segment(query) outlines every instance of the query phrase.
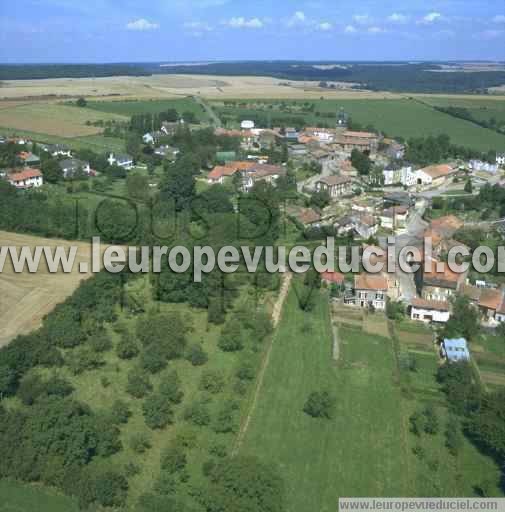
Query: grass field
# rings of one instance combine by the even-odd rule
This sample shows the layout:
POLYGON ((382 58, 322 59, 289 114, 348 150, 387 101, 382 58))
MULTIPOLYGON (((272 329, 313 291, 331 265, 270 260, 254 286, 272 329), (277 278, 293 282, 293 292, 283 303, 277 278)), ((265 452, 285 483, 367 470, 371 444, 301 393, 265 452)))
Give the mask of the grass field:
MULTIPOLYGON (((370 124, 390 136, 407 138, 443 134, 449 134, 453 143, 466 146, 483 151, 505 147, 505 135, 501 135, 492 130, 486 129, 471 123, 437 111, 429 106, 413 99, 345 99, 338 100, 329 99, 309 101, 316 105, 313 113, 298 113, 283 112, 277 108, 269 109, 270 105, 279 105, 278 101, 273 100, 255 101, 256 108, 223 108, 221 103, 215 103, 217 112, 221 115, 231 115, 239 119, 246 119, 249 113, 259 110, 276 118, 289 117, 298 117, 307 125, 312 125, 321 122, 333 127, 337 110, 343 108, 349 113, 353 120, 365 126, 370 124)), ((306 102, 284 101, 286 105, 300 105, 306 102)), ((495 104, 502 105, 497 100, 495 104)))
POLYGON ((10 102, 0 103, 0 126, 4 126, 19 130, 25 130, 38 133, 68 138, 83 136, 94 135, 101 133, 102 129, 98 127, 85 125, 87 121, 94 122, 101 120, 109 120, 126 121, 125 117, 117 114, 97 113, 92 110, 61 104, 46 102, 39 102, 10 105, 10 102))
POLYGON ((335 511, 338 496, 474 496, 473 486, 487 477, 498 482, 499 469, 467 442, 457 458, 450 456, 445 449, 443 435, 417 437, 409 432, 408 417, 435 394, 437 410, 443 425, 447 417, 443 399, 435 380, 436 356, 433 351, 420 354, 419 369, 410 385, 413 395, 406 399, 401 380, 394 344, 391 339, 367 334, 357 327, 340 327, 341 360, 336 364, 332 362, 330 320, 326 296, 320 295, 313 313, 303 313, 299 310, 295 294, 291 293, 274 344, 261 395, 243 448, 245 452, 258 455, 278 466, 287 484, 288 512, 335 511), (336 411, 332 420, 312 419, 301 411, 310 392, 329 389, 336 398, 336 411), (412 449, 420 443, 425 454, 422 460, 412 454, 412 449))
POLYGON ((193 99, 189 98, 158 100, 129 100, 107 101, 96 101, 88 102, 87 108, 95 111, 124 116, 130 116, 136 114, 153 114, 172 109, 177 110, 179 114, 186 112, 192 112, 201 121, 205 121, 208 119, 206 113, 199 104, 193 99))
POLYGON ((78 512, 78 506, 73 500, 67 497, 50 493, 47 489, 35 486, 30 486, 7 480, 0 480, 0 512, 78 512))
POLYGON ((102 135, 92 135, 70 138, 38 133, 30 131, 0 126, 0 134, 10 136, 26 137, 37 142, 52 144, 64 144, 75 150, 86 149, 92 150, 98 153, 102 153, 110 151, 115 152, 124 152, 125 148, 125 140, 112 137, 105 137, 102 135))
POLYGON ((78 247, 76 259, 75 271, 69 274, 63 273, 51 274, 42 269, 36 273, 15 273, 10 262, 6 262, 5 267, 0 274, 0 288, 2 292, 0 296, 0 347, 7 343, 18 334, 26 334, 40 326, 43 317, 51 311, 55 305, 61 302, 71 294, 78 286, 81 280, 92 274, 79 274, 77 270, 79 262, 90 262, 90 245, 80 242, 69 242, 11 233, 0 231, 0 246, 13 246, 18 247, 27 246, 32 248, 36 246, 48 246, 52 248, 59 246, 67 248, 74 245, 78 247))

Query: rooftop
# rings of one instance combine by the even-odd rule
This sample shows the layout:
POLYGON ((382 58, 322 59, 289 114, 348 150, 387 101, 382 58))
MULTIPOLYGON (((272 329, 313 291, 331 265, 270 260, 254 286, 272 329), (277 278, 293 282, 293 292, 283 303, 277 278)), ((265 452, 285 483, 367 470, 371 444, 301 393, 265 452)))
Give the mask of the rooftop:
POLYGON ((15 173, 9 175, 9 180, 12 181, 17 182, 22 181, 33 178, 42 177, 42 175, 40 171, 36 169, 33 169, 29 168, 19 172, 15 172, 15 173))
POLYGON ((355 276, 355 289, 360 290, 386 291, 388 288, 388 284, 387 280, 384 276, 380 275, 375 275, 363 273, 355 276))

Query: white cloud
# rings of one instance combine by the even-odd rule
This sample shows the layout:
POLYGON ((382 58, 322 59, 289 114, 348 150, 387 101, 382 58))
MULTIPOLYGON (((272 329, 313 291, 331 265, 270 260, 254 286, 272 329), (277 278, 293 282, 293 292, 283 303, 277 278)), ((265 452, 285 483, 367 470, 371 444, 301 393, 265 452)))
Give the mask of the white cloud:
POLYGON ((223 23, 233 28, 261 28, 264 26, 264 22, 260 19, 256 17, 249 19, 242 17, 234 17, 229 20, 223 23))
POLYGON ((368 28, 368 32, 372 34, 379 34, 387 32, 382 28, 377 26, 373 26, 368 28))
POLYGON ((440 20, 443 16, 438 12, 431 12, 424 16, 420 22, 421 23, 426 24, 430 24, 440 20))
POLYGON ((409 18, 409 16, 399 13, 393 13, 388 17, 388 21, 392 23, 397 23, 402 24, 408 22, 409 18))
POLYGON ((302 11, 296 11, 293 15, 292 17, 287 20, 287 25, 290 27, 306 24, 307 18, 304 12, 302 11))
POLYGON ((160 27, 158 23, 153 23, 148 21, 148 20, 141 18, 128 23, 125 27, 129 30, 138 31, 145 31, 156 30, 160 27))
POLYGON ((357 31, 357 29, 352 25, 347 25, 344 30, 344 32, 349 34, 356 33, 357 31))
POLYGON ((318 29, 322 31, 329 31, 333 29, 333 25, 329 22, 322 22, 318 25, 318 29))
POLYGON ((495 23, 502 24, 500 23, 505 23, 505 15, 496 15, 493 19, 492 21, 495 23))
POLYGON ((353 20, 358 24, 363 25, 371 24, 372 23, 372 19, 368 14, 365 14, 361 15, 357 15, 353 16, 353 20))

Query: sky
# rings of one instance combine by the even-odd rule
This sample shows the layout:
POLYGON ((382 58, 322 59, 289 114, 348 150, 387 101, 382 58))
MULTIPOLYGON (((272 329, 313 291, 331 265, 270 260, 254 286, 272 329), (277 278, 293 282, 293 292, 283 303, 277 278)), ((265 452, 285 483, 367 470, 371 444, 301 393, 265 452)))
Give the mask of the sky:
POLYGON ((505 0, 499 0, 170 0, 0 0, 0 63, 79 62, 175 62, 221 60, 458 60, 505 60, 505 0))

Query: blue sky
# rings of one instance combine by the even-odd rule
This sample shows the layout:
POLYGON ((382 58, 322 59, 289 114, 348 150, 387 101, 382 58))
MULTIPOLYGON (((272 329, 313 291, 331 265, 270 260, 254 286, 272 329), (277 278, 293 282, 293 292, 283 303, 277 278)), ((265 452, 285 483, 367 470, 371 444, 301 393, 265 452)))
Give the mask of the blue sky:
POLYGON ((357 60, 458 59, 505 60, 505 2, 501 0, 353 0, 248 0, 29 0, 0 1, 0 62, 82 62, 177 61, 256 59, 357 60))

